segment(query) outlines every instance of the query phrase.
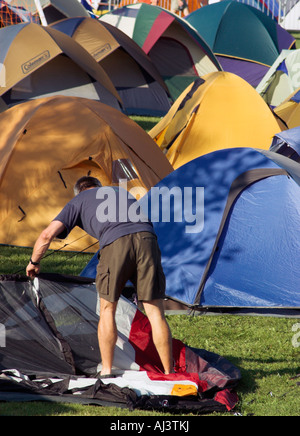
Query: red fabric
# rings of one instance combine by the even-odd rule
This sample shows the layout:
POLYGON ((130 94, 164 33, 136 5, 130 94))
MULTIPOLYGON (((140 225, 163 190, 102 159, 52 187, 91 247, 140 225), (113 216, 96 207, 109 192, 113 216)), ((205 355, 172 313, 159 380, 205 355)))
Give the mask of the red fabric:
POLYGON ((163 11, 157 16, 157 17, 153 24, 151 29, 146 39, 145 40, 142 48, 147 55, 151 49, 155 44, 157 41, 161 36, 174 20, 175 18, 171 15, 163 11))
POLYGON ((168 381, 172 381, 180 384, 180 381, 184 381, 188 380, 196 384, 198 388, 198 392, 205 392, 205 389, 206 391, 208 385, 205 381, 201 381, 198 374, 196 373, 177 373, 167 374, 169 375, 155 373, 147 372, 148 377, 152 380, 168 381))
POLYGON ((183 380, 189 380, 197 384, 199 393, 202 393, 213 388, 224 389, 216 393, 214 400, 226 406, 227 410, 232 410, 238 401, 237 393, 225 388, 227 380, 225 374, 212 367, 205 359, 201 358, 177 339, 173 339, 173 353, 175 373, 167 375, 164 374, 162 365, 152 339, 151 326, 146 316, 141 311, 137 310, 132 321, 130 333, 128 339, 135 351, 135 362, 140 366, 140 370, 147 371, 147 375, 151 380, 172 381, 179 382, 183 380))
POLYGON ((148 377, 152 380, 160 380, 173 381, 190 380, 197 384, 199 392, 204 392, 207 388, 207 383, 200 380, 198 373, 186 373, 186 346, 180 341, 173 338, 173 356, 175 364, 175 373, 167 375, 165 375, 159 356, 153 343, 150 324, 147 317, 142 314, 138 309, 132 322, 131 329, 129 337, 129 341, 135 350, 136 355, 135 360, 140 367, 141 370, 147 371, 148 377))
MULTIPOLYGON (((152 337, 151 326, 146 316, 141 311, 137 310, 132 321, 129 337, 129 342, 133 347, 136 353, 135 360, 138 365, 144 370, 152 372, 156 372, 164 374, 164 371, 158 354, 153 342, 152 337)), ((186 373, 187 366, 186 365, 186 347, 182 342, 174 338, 172 342, 173 350, 174 365, 176 373, 186 373)))
POLYGON ((225 405, 228 411, 232 410, 234 408, 238 401, 239 400, 237 394, 234 392, 228 389, 224 389, 216 394, 214 398, 214 400, 220 403, 225 405))
POLYGON ((130 344, 132 345, 134 349, 136 354, 135 359, 136 363, 141 367, 141 370, 147 370, 145 371, 164 373, 164 372, 159 356, 152 340, 151 326, 147 318, 141 311, 137 310, 134 318, 131 325, 131 329, 130 334, 128 339, 130 344))

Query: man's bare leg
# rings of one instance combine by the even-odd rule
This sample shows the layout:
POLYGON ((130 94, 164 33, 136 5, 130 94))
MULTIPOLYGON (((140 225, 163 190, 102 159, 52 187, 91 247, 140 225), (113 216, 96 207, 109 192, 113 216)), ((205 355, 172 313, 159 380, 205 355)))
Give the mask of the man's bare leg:
POLYGON ((169 326, 166 320, 164 313, 163 304, 163 300, 155 300, 147 302, 143 301, 144 308, 147 316, 151 325, 152 331, 152 336, 154 344, 157 350, 161 360, 165 373, 165 374, 169 374, 173 372, 172 338, 169 326))
POLYGON ((117 302, 112 303, 100 298, 100 318, 98 326, 98 339, 102 362, 102 367, 100 375, 106 375, 111 374, 113 362, 114 352, 117 340, 117 329, 116 325, 115 316, 117 306, 117 302))

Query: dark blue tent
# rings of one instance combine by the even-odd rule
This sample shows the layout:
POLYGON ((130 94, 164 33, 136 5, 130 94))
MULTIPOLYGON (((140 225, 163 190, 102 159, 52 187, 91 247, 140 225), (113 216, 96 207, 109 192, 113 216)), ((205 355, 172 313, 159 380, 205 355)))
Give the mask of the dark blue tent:
MULTIPOLYGON (((157 194, 157 190, 166 187, 176 196, 181 190, 182 194, 182 205, 178 199, 173 202, 162 195, 161 209, 166 207, 169 200, 171 222, 164 222, 162 215, 157 223, 157 218, 153 213, 150 217, 154 223, 162 254, 162 260, 167 282, 167 295, 170 299, 194 308, 300 308, 300 188, 299 165, 287 158, 268 151, 261 151, 245 148, 220 150, 194 160, 173 172, 151 190, 141 203, 152 212, 153 193, 157 194), (183 207, 193 204, 193 209, 189 211, 183 207), (196 187, 199 194, 196 201, 196 187), (192 189, 193 196, 188 199, 192 189)), ((95 278, 95 258, 82 274, 95 278)))
POLYGON ((300 164, 300 127, 296 127, 279 133, 274 136, 272 144, 270 150, 278 153, 288 157, 294 160, 300 164))

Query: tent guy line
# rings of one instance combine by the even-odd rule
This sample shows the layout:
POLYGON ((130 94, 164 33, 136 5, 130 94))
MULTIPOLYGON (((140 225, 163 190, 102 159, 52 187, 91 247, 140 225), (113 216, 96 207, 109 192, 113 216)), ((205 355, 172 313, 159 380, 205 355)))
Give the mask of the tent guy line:
MULTIPOLYGON (((47 258, 61 251, 68 246, 69 246, 81 239, 86 237, 89 235, 83 235, 73 241, 66 243, 59 248, 52 251, 44 256, 43 259, 47 258)), ((64 264, 74 257, 81 254, 85 251, 93 247, 98 244, 98 241, 94 242, 96 243, 91 244, 84 248, 80 251, 76 251, 74 254, 69 256, 64 260, 57 264, 59 266, 64 264)), ((25 271, 27 264, 23 267, 23 268, 13 273, 13 275, 16 275, 20 273, 25 271)))

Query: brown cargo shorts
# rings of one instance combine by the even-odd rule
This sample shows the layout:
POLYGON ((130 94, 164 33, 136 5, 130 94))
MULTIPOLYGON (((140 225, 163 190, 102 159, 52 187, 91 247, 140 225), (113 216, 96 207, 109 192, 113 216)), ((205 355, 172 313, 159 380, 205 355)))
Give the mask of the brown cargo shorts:
POLYGON ((161 253, 158 244, 156 235, 149 232, 141 232, 127 235, 118 239, 101 250, 101 257, 97 268, 96 287, 101 298, 111 302, 117 302, 128 280, 135 286, 139 301, 151 301, 157 299, 161 299, 165 297, 165 277, 161 263, 161 253))

